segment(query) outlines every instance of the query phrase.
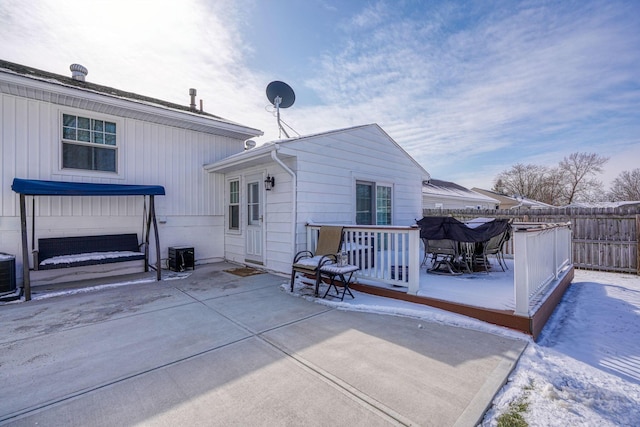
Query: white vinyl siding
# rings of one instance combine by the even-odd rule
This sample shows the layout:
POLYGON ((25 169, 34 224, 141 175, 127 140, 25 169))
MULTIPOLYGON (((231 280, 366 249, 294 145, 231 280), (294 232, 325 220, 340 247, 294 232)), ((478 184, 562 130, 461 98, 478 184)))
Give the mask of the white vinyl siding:
MULTIPOLYGON (((243 141, 230 137, 127 118, 113 114, 104 118, 117 124, 118 174, 74 169, 61 169, 62 113, 98 119, 104 116, 85 110, 58 106, 49 102, 0 93, 1 144, 0 149, 0 215, 4 218, 0 223, 0 240, 5 242, 3 252, 20 253, 20 226, 18 196, 10 189, 14 177, 33 179, 99 183, 163 185, 167 195, 155 197, 157 215, 159 220, 162 258, 167 258, 167 246, 195 245, 197 260, 222 259, 224 255, 224 238, 226 205, 224 200, 225 184, 224 176, 205 172, 202 166, 243 150, 243 141)), ((35 203, 36 238, 142 231, 143 198, 134 196, 120 197, 27 197, 29 216, 35 203)))
POLYGON ((426 173, 376 125, 368 125, 339 132, 333 132, 280 145, 279 156, 296 155, 295 163, 297 178, 297 217, 296 250, 304 250, 305 232, 304 224, 309 223, 356 224, 356 182, 371 182, 391 189, 390 200, 385 195, 383 206, 380 212, 385 221, 391 216, 391 225, 413 225, 416 218, 422 218, 421 194, 422 182, 426 173))

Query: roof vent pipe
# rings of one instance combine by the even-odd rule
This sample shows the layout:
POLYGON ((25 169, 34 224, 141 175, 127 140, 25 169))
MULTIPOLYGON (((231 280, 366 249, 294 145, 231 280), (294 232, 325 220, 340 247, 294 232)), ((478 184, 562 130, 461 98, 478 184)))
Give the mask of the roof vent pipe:
POLYGON ((85 81, 85 78, 88 73, 88 69, 83 66, 79 64, 71 64, 70 67, 72 74, 71 78, 75 80, 81 81, 85 81))
POLYGON ((196 109, 196 96, 197 92, 195 88, 190 88, 189 90, 190 100, 191 98, 190 105, 190 109, 195 111, 196 109))

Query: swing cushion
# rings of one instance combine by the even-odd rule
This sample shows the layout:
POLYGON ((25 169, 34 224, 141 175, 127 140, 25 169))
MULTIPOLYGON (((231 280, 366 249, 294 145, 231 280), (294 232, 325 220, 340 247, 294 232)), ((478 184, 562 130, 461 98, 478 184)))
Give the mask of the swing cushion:
POLYGON ((38 239, 37 264, 36 269, 41 270, 63 268, 130 261, 135 260, 145 260, 145 254, 141 252, 136 233, 123 234, 53 238, 46 238, 38 239))

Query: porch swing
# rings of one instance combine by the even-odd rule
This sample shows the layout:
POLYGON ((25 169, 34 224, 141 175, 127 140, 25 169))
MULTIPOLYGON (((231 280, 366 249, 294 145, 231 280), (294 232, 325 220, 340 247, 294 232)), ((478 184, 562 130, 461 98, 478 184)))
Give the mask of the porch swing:
MULTIPOLYGON (((145 212, 143 212, 143 242, 139 246, 136 233, 94 236, 62 237, 39 239, 38 251, 34 251, 34 269, 51 269, 92 265, 144 259, 144 271, 148 272, 150 267, 156 271, 157 280, 161 281, 161 265, 159 235, 155 210, 154 195, 165 195, 164 187, 155 185, 98 184, 20 179, 15 177, 11 189, 20 195, 20 209, 23 269, 23 290, 26 302, 31 299, 31 280, 30 276, 26 205, 26 196, 135 196, 142 195, 145 199, 145 212), (149 239, 152 225, 154 230, 156 257, 155 266, 149 264, 149 239), (149 210, 147 215, 146 208, 146 196, 149 196, 149 210), (144 251, 140 253, 140 246, 144 246, 144 251), (55 258, 55 262, 45 262, 55 258)), ((32 250, 35 245, 35 207, 32 216, 32 250)))

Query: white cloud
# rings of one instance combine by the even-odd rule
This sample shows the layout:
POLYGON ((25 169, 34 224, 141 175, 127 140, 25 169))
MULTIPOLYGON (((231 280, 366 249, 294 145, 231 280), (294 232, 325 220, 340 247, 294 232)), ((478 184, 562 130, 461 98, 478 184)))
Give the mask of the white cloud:
POLYGON ((494 11, 488 6, 476 23, 463 28, 445 28, 460 18, 462 12, 448 5, 441 10, 431 10, 414 18, 401 18, 379 3, 359 14, 348 34, 348 42, 341 51, 325 55, 318 73, 308 84, 318 89, 323 88, 325 102, 332 100, 349 109, 354 120, 379 123, 429 170, 439 165, 443 171, 451 171, 452 166, 473 167, 474 158, 476 170, 502 170, 517 162, 529 163, 539 155, 559 161, 565 155, 589 147, 596 152, 604 151, 611 137, 612 121, 619 120, 619 114, 637 115, 639 101, 637 68, 640 64, 640 54, 636 47, 640 38, 626 17, 631 11, 618 7, 601 7, 597 4, 565 5, 521 5, 511 4, 494 11), (477 162, 477 156, 489 152, 495 153, 493 166, 477 162), (620 92, 619 86, 630 83, 633 94, 620 92))
MULTIPOLYGON (((316 92, 319 105, 301 102, 282 112, 282 118, 301 134, 377 122, 436 178, 491 182, 494 175, 518 162, 529 163, 543 159, 552 164, 574 151, 588 151, 606 155, 610 146, 622 153, 627 147, 640 145, 640 75, 640 33, 637 29, 637 7, 627 3, 490 3, 446 2, 442 4, 394 3, 381 1, 363 6, 357 13, 336 23, 328 43, 311 61, 316 65, 314 74, 307 76, 301 89, 316 92)), ((0 8, 0 41, 3 59, 66 75, 70 64, 77 61, 89 68, 89 81, 185 104, 189 103, 188 88, 195 87, 208 112, 266 131, 262 140, 277 139, 276 119, 266 111, 265 85, 271 80, 258 64, 247 62, 255 46, 254 38, 268 36, 247 31, 253 0, 185 0, 180 2, 131 0, 94 0, 79 8, 76 0, 2 0, 0 8)), ((627 157, 621 154, 609 165, 628 165, 627 157)), ((287 53, 287 45, 278 45, 280 54, 287 53)), ((325 0, 323 7, 338 10, 325 0)))

